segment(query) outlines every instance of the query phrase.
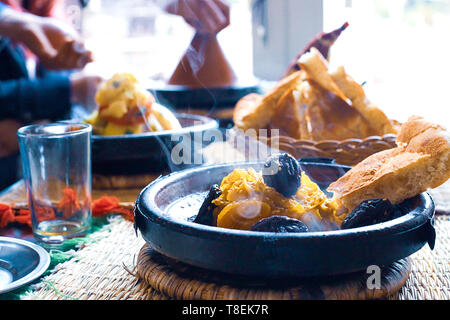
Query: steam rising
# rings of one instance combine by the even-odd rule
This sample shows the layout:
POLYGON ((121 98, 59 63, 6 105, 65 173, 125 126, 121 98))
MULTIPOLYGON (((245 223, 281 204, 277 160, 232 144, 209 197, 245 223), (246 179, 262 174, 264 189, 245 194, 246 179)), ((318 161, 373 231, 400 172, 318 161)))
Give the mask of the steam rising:
MULTIPOLYGON (((156 138, 166 158, 166 161, 168 165, 171 172, 176 171, 176 168, 169 159, 170 159, 170 154, 171 154, 166 144, 157 136, 154 138, 156 138)), ((149 131, 151 127, 150 121, 145 115, 146 109, 147 111, 146 107, 142 106, 138 106, 138 107, 145 122, 145 126, 149 131)))
MULTIPOLYGON (((197 75, 199 71, 203 65, 205 60, 204 58, 205 54, 205 46, 200 46, 199 51, 195 51, 197 50, 191 45, 187 49, 186 53, 186 57, 188 60, 189 66, 193 72, 194 75, 197 75)), ((183 66, 186 71, 190 69, 185 66, 184 61, 183 62, 183 66)))
MULTIPOLYGON (((257 131, 251 129, 244 131, 234 128, 226 130, 223 141, 217 141, 208 145, 207 147, 203 148, 203 156, 206 164, 214 164, 238 162, 242 162, 265 161, 271 154, 279 153, 278 145, 273 145, 270 147, 257 139, 257 131)), ((267 136, 268 130, 259 130, 259 134, 267 136)), ((276 135, 279 130, 273 130, 276 135)))
MULTIPOLYGON (((205 57, 206 47, 205 43, 200 43, 198 52, 191 43, 186 51, 185 56, 192 71, 192 74, 200 85, 203 90, 204 88, 204 93, 210 96, 214 102, 212 106, 209 110, 207 114, 208 115, 212 114, 215 109, 217 105, 217 100, 215 96, 201 80, 199 79, 198 74, 205 62, 205 57)), ((184 61, 182 61, 182 65, 185 71, 190 70, 186 66, 184 61)))

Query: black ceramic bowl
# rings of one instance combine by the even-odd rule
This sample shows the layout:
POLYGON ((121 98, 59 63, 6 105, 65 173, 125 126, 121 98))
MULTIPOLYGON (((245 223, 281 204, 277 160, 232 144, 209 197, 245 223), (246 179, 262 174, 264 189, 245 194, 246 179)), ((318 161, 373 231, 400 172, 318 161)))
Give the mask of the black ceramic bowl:
MULTIPOLYGON (((364 227, 344 230, 285 234, 236 230, 207 226, 187 221, 187 217, 195 215, 208 190, 212 184, 219 183, 223 177, 236 168, 261 168, 262 163, 242 163, 202 167, 182 171, 165 176, 148 185, 138 197, 135 208, 135 227, 139 229, 144 239, 159 253, 182 262, 207 269, 238 275, 266 277, 292 277, 325 276, 343 274, 366 269, 370 265, 384 266, 412 254, 428 243, 430 247, 434 246, 435 233, 433 225, 434 205, 430 195, 424 193, 403 202, 401 206, 404 216, 382 223, 364 227)), ((323 188, 346 172, 349 167, 332 164, 308 162, 301 164, 304 171, 323 188)))
POLYGON ((159 172, 166 170, 173 171, 184 169, 186 165, 179 165, 172 163, 169 155, 174 145, 181 140, 173 140, 172 137, 177 137, 187 135, 191 137, 198 133, 204 133, 210 130, 215 130, 219 127, 217 121, 208 117, 196 115, 184 114, 175 114, 182 125, 182 129, 153 132, 115 136, 106 136, 92 135, 92 162, 93 172, 99 174, 133 174, 159 172))
POLYGON ((150 89, 149 90, 161 104, 169 106, 174 109, 185 110, 191 109, 198 110, 210 110, 214 108, 222 109, 225 108, 233 108, 239 99, 250 93, 259 93, 260 91, 259 86, 255 83, 240 83, 229 87, 209 88, 191 88, 183 86, 166 84, 150 89))

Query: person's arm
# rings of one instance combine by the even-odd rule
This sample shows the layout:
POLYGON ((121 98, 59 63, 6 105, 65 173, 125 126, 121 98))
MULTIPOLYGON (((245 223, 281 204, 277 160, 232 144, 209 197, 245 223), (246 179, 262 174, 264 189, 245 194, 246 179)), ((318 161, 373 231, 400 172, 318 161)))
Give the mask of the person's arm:
POLYGON ((39 120, 57 120, 67 115, 70 110, 72 105, 79 105, 89 110, 89 107, 95 104, 95 93, 103 78, 93 75, 88 75, 81 73, 73 73, 68 75, 58 72, 47 72, 44 77, 32 79, 17 79, 0 81, 0 119, 15 119, 24 123, 28 123, 39 120))
POLYGON ((0 119, 5 119, 10 118, 18 120, 24 123, 29 123, 38 120, 46 119, 53 120, 59 119, 65 115, 70 109, 71 105, 70 96, 71 98, 71 84, 68 76, 54 74, 54 75, 42 78, 30 79, 17 79, 0 81, 0 119))
POLYGON ((38 60, 49 69, 57 70, 68 69, 76 69, 83 68, 87 63, 92 61, 92 53, 84 48, 84 44, 73 29, 55 19, 36 16, 28 13, 15 11, 7 6, 2 5, 0 13, 0 36, 6 37, 12 40, 23 44, 40 59, 38 60))

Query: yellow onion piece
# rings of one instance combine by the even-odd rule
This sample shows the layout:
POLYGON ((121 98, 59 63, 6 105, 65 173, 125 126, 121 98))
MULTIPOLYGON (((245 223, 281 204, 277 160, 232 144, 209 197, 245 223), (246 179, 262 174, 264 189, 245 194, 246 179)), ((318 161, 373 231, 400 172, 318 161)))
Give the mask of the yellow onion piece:
POLYGON ((261 219, 270 216, 271 212, 271 209, 269 205, 263 202, 256 200, 243 200, 245 201, 232 202, 227 205, 222 209, 217 218, 217 226, 220 227, 227 228, 244 230, 248 230, 252 226, 261 219))

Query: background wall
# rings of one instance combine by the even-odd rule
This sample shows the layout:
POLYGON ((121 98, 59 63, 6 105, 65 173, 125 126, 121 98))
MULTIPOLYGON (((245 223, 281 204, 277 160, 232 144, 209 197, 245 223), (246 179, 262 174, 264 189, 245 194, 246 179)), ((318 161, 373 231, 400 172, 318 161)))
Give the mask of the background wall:
POLYGON ((278 80, 284 73, 289 64, 313 37, 323 30, 323 6, 321 0, 256 0, 252 2, 253 36, 253 63, 255 76, 267 80, 278 80))

